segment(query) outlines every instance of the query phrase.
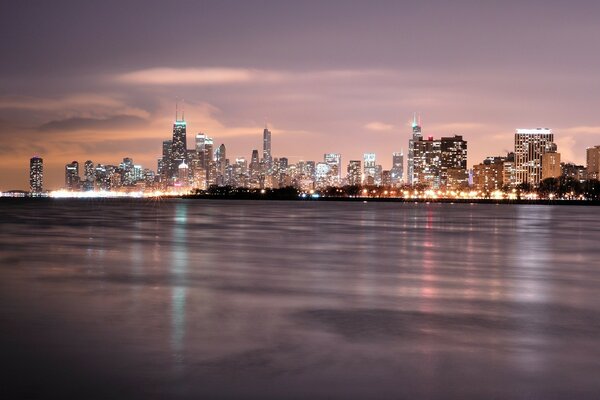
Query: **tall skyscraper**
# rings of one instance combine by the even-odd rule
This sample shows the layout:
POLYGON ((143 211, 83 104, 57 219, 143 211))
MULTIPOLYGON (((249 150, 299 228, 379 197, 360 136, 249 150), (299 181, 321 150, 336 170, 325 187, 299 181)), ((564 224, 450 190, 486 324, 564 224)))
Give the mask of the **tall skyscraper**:
POLYGON ((171 154, 172 162, 172 170, 171 172, 173 177, 178 177, 179 173, 179 165, 183 162, 187 164, 187 146, 186 127, 186 123, 184 119, 178 120, 176 115, 176 120, 173 125, 172 146, 171 154))
POLYGON ((205 151, 206 135, 203 133, 197 133, 195 137, 195 150, 197 154, 197 157, 202 168, 206 168, 206 155, 205 151))
POLYGON ((215 158, 217 173, 217 184, 221 186, 226 185, 225 172, 227 164, 226 152, 226 148, 224 144, 221 144, 216 152, 215 158))
POLYGON ((390 177, 391 185, 397 186, 403 183, 404 165, 404 157, 403 152, 393 152, 392 155, 392 167, 390 170, 390 177))
POLYGON ((361 160, 350 160, 347 169, 347 181, 348 185, 361 185, 362 181, 361 176, 361 160))
POLYGON ((600 145, 596 146, 592 147, 586 149, 587 169, 587 179, 593 179, 600 180, 600 145))
POLYGON ((441 156, 440 171, 440 186, 455 189, 468 186, 467 157, 467 143, 462 136, 455 135, 452 137, 442 137, 440 145, 441 156))
POLYGON ((94 163, 90 160, 87 160, 84 164, 84 173, 83 190, 87 191, 91 191, 94 190, 95 176, 95 167, 94 163))
POLYGON ((32 195, 38 195, 43 192, 43 158, 35 156, 30 159, 30 191, 32 195))
POLYGON ((267 173, 272 170, 272 164, 271 141, 271 133, 265 126, 263 133, 263 164, 267 173))
POLYGON ((554 144, 554 136, 551 129, 545 128, 536 128, 534 129, 517 129, 515 135, 515 166, 516 184, 526 183, 535 187, 539 185, 542 177, 542 155, 550 150, 554 144))
POLYGON ((363 184, 368 185, 374 185, 376 180, 377 170, 376 161, 376 157, 375 153, 364 153, 363 158, 364 163, 363 166, 363 184))
POLYGON ((165 140, 162 144, 162 158, 161 167, 159 173, 163 181, 168 184, 170 183, 172 177, 173 167, 172 147, 173 141, 171 140, 165 140))
POLYGON ((65 166, 65 188, 70 191, 76 191, 80 189, 79 165, 77 161, 73 161, 65 166))
POLYGON ((342 173, 341 154, 337 153, 325 153, 324 156, 324 162, 329 166, 329 170, 330 180, 329 184, 335 186, 340 184, 341 182, 342 173))
POLYGON ((422 157, 422 154, 415 154, 415 143, 422 140, 421 126, 420 121, 420 117, 418 120, 416 113, 413 115, 412 130, 412 135, 409 141, 408 156, 407 169, 408 169, 407 173, 408 183, 412 185, 413 184, 418 183, 417 177, 417 173, 415 171, 415 163, 421 162, 418 157, 422 157))

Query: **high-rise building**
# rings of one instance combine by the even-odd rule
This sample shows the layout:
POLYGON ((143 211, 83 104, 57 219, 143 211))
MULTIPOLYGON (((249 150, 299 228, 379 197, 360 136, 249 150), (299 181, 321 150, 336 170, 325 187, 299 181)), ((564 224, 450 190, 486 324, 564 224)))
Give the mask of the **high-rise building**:
POLYGON ((329 186, 328 178, 330 172, 330 168, 328 164, 324 162, 318 162, 315 167, 315 188, 324 188, 329 186))
POLYGON ((541 180, 550 178, 554 178, 559 179, 562 173, 561 168, 560 153, 556 153, 556 146, 553 142, 552 144, 548 146, 547 150, 542 156, 541 161, 542 169, 541 180))
POLYGON ((30 159, 30 191, 32 195, 38 195, 43 192, 43 158, 35 156, 30 159))
POLYGON ((188 166, 185 162, 181 162, 178 166, 178 182, 181 187, 188 187, 189 185, 189 168, 188 166))
POLYGON ((572 179, 582 183, 589 178, 587 176, 587 171, 586 167, 582 165, 578 165, 571 163, 561 163, 562 175, 563 178, 572 179))
POLYGON ((225 175, 227 163, 226 152, 226 148, 224 144, 221 144, 217 150, 215 154, 215 161, 217 173, 217 185, 224 186, 226 183, 225 175))
POLYGON ((341 154, 337 153, 325 153, 324 156, 324 161, 329 167, 329 184, 333 186, 338 186, 341 182, 342 173, 341 169, 342 167, 341 160, 341 154))
POLYGON ((404 157, 403 152, 393 152, 392 155, 392 167, 390 170, 390 179, 391 185, 396 186, 400 186, 403 182, 404 168, 404 157))
POLYGON ((434 140, 432 136, 430 136, 426 139, 420 138, 412 143, 413 147, 413 174, 412 184, 422 184, 434 188, 438 188, 440 185, 441 159, 441 140, 434 140))
POLYGON ((350 160, 347 169, 347 185, 361 185, 362 181, 361 176, 362 178, 361 167, 361 160, 350 160))
POLYGON ((187 166, 187 145, 186 128, 186 124, 185 120, 178 120, 176 116, 176 120, 173 125, 172 146, 171 155, 173 171, 172 172, 172 177, 177 177, 179 173, 179 166, 183 161, 187 166))
POLYGON ((538 186, 542 177, 542 155, 550 150, 554 144, 554 136, 551 129, 545 128, 537 128, 533 129, 517 129, 515 135, 515 163, 516 185, 524 183, 534 186, 538 186))
POLYGON ((123 186, 129 186, 133 185, 135 181, 135 177, 134 164, 132 158, 125 157, 120 165, 119 164, 122 181, 123 186))
POLYGON ((415 171, 415 164, 422 163, 419 159, 423 154, 415 154, 415 143, 422 140, 421 126, 420 121, 420 117, 418 120, 416 113, 413 115, 412 130, 412 135, 409 140, 408 157, 407 167, 408 171, 407 175, 409 184, 413 184, 418 183, 417 173, 415 171))
POLYGON ((94 190, 94 186, 96 178, 95 177, 95 168, 94 164, 91 160, 87 160, 84 164, 84 171, 83 190, 87 191, 91 191, 94 190))
POLYGON ((452 137, 442 137, 440 145, 441 156, 440 169, 440 186, 448 188, 455 189, 468 186, 467 155, 467 143, 462 136, 456 135, 452 137))
POLYGON ((162 144, 162 156, 159 171, 158 171, 161 176, 161 178, 166 184, 170 184, 172 176, 173 167, 172 148, 173 140, 165 140, 162 144))
POLYGON ((376 157, 375 153, 363 153, 363 184, 368 185, 372 185, 376 184, 376 174, 377 170, 376 163, 376 157))
POLYGON ((593 179, 600 180, 600 145, 595 146, 586 149, 587 169, 587 179, 593 179))
POLYGON ((78 191, 80 188, 79 165, 77 161, 73 161, 65 166, 65 188, 70 191, 78 191))
POLYGON ((263 163, 266 173, 270 172, 272 168, 272 164, 271 141, 271 133, 265 126, 263 133, 263 163))

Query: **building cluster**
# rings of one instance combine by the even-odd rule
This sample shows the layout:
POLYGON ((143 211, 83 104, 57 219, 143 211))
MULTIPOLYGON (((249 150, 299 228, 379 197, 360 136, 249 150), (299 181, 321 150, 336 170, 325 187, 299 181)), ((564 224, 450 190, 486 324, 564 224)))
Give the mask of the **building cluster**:
MULTIPOLYGON (((258 189, 294 187, 302 191, 321 190, 329 187, 350 186, 409 188, 450 192, 468 190, 487 192, 523 187, 534 190, 547 178, 571 178, 580 182, 600 178, 600 146, 587 148, 587 167, 562 162, 550 128, 516 129, 513 151, 503 156, 489 156, 470 170, 467 166, 467 141, 458 135, 435 139, 431 136, 424 137, 419 119, 414 115, 409 142, 405 173, 404 152, 393 152, 391 168, 385 171, 374 153, 364 153, 362 160, 349 160, 344 169, 341 153, 326 153, 321 161, 302 161, 292 164, 287 157, 272 157, 272 133, 266 126, 263 131, 262 152, 257 149, 252 150, 249 160, 244 157, 228 158, 225 143, 215 147, 213 138, 202 132, 195 134, 193 147, 188 149, 187 122, 176 114, 171 137, 162 143, 162 156, 158 159, 156 172, 135 163, 128 156, 117 165, 94 164, 90 159, 82 167, 76 160, 65 166, 65 191, 147 192, 152 191, 183 193, 198 189, 206 190, 212 186, 225 186, 258 189)), ((30 161, 30 181, 31 195, 43 193, 43 159, 34 156, 30 161)))

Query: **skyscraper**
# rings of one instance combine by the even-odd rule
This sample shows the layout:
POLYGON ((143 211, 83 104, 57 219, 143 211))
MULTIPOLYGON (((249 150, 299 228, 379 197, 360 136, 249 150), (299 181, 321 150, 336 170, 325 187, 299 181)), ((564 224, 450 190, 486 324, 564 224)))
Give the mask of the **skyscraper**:
POLYGON ((73 161, 65 166, 65 188, 70 191, 75 191, 80 189, 79 165, 77 161, 73 161))
POLYGON ((368 185, 374 185, 376 180, 377 169, 376 164, 376 157, 375 153, 364 153, 363 158, 364 163, 363 166, 363 184, 368 185))
POLYGON ((587 179, 593 179, 600 180, 600 145, 595 146, 586 149, 587 169, 587 179))
POLYGON ((515 135, 515 164, 516 184, 526 183, 535 187, 539 185, 542 177, 542 155, 550 150, 554 144, 554 136, 551 129, 545 128, 536 128, 534 129, 517 129, 515 135))
POLYGON ((272 168, 272 164, 271 141, 271 133, 265 126, 263 133, 263 164, 265 169, 268 174, 272 168))
POLYGON ((348 185, 361 185, 361 160, 351 160, 347 167, 347 181, 348 185))
POLYGON ((35 156, 30 159, 30 191, 32 195, 38 195, 43 192, 43 158, 35 156))
POLYGON ((467 157, 467 143, 462 136, 455 135, 452 137, 442 137, 440 145, 441 156, 440 169, 440 186, 455 189, 468 186, 467 157))
POLYGON ((162 144, 162 158, 161 167, 159 172, 164 182, 170 183, 172 177, 173 167, 172 148, 173 140, 165 140, 162 144))
POLYGON ((407 175, 408 179, 408 183, 412 185, 418 182, 417 178, 417 174, 415 171, 415 163, 419 163, 421 160, 414 160, 417 158, 422 157, 422 154, 415 154, 415 143, 422 140, 421 126, 420 121, 420 117, 418 121, 416 113, 413 115, 412 130, 412 135, 409 141, 408 158, 407 167, 408 171, 407 175))
POLYGON ((334 186, 341 184, 341 177, 342 173, 341 168, 341 154, 337 153, 325 153, 324 156, 324 161, 329 167, 329 172, 330 180, 329 184, 334 186))
POLYGON ((95 176, 95 168, 94 164, 91 160, 87 160, 84 164, 84 173, 83 190, 90 191, 94 190, 95 176))
POLYGON ((227 163, 226 152, 226 148, 224 144, 221 144, 217 150, 215 154, 215 161, 217 173, 217 185, 222 186, 226 184, 225 174, 227 163))
POLYGON ((403 152, 393 152, 392 155, 392 167, 390 170, 390 177, 391 185, 396 186, 401 185, 403 181, 403 177, 404 167, 403 169, 404 161, 404 157, 403 152))
POLYGON ((172 165, 171 163, 172 168, 171 172, 173 177, 177 177, 179 175, 179 171, 178 166, 183 162, 187 164, 187 148, 186 127, 186 123, 183 119, 181 120, 177 120, 177 116, 173 126, 172 147, 171 153, 172 165))

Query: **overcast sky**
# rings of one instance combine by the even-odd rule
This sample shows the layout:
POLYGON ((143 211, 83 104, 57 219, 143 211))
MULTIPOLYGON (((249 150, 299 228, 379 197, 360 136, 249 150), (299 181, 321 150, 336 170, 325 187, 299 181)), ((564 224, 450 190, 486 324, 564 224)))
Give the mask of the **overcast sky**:
POLYGON ((423 134, 438 137, 461 133, 468 141, 470 166, 488 156, 511 151, 516 127, 552 127, 563 160, 585 164, 585 147, 600 144, 600 2, 592 1, 283 1, 3 1, 0 6, 0 190, 28 187, 28 158, 38 154, 45 159, 45 187, 52 189, 64 184, 64 164, 74 160, 117 165, 127 155, 144 166, 155 170, 162 140, 170 138, 176 98, 185 99, 185 116, 188 123, 188 146, 192 148, 194 134, 202 131, 227 146, 228 158, 249 157, 253 148, 260 148, 265 120, 273 132, 273 156, 288 156, 291 162, 322 159, 324 152, 341 152, 344 165, 351 159, 361 159, 363 152, 375 152, 385 169, 390 167, 392 151, 407 150, 412 113, 422 115, 423 134))

